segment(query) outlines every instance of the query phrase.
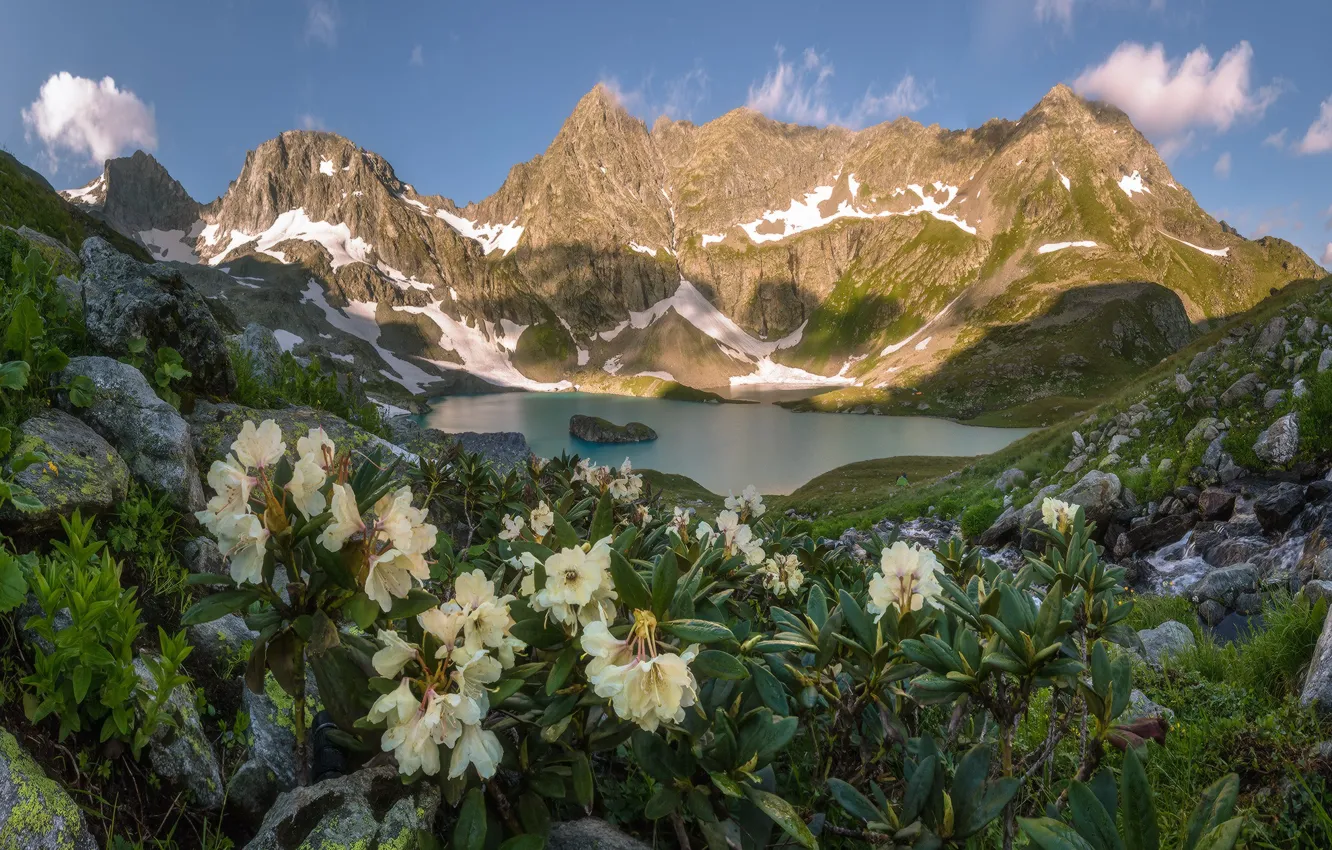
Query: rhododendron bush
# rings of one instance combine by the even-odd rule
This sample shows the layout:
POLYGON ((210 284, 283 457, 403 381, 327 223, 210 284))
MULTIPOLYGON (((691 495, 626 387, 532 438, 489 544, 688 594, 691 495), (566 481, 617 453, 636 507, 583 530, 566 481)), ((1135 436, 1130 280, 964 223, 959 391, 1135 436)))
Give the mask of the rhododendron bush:
MULTIPOLYGON (((665 826, 677 845, 756 850, 786 838, 811 848, 824 837, 890 846, 960 846, 975 838, 1012 846, 1022 813, 1050 815, 1019 823, 1043 847, 1044 836, 1074 829, 1057 816, 1090 782, 1104 782, 1117 753, 1166 734, 1162 720, 1119 722, 1128 697, 1128 662, 1109 645, 1124 638, 1123 572, 1106 567, 1076 506, 1047 504, 1046 548, 1017 573, 1005 570, 955 539, 937 553, 903 541, 872 541, 863 554, 817 544, 792 519, 772 514, 752 486, 704 521, 686 507, 666 506, 628 463, 614 469, 563 456, 502 474, 459 450, 413 461, 339 448, 319 429, 291 436, 269 421, 248 424, 207 476, 214 495, 199 516, 228 558, 229 574, 194 579, 224 586, 186 612, 186 625, 238 612, 258 634, 246 670, 246 686, 259 691, 269 673, 294 700, 298 755, 308 764, 304 713, 307 665, 353 759, 392 758, 404 782, 435 781, 459 811, 455 844, 471 850, 548 829, 552 818, 593 811, 634 783, 643 790, 636 802, 613 801, 665 826), (1065 795, 1045 808, 1019 812, 1020 787, 1061 753, 1079 766, 1065 795), (1038 696, 1052 707, 1041 745, 1023 752, 1015 734, 1038 696)), ((1210 809, 1208 830, 1228 825, 1229 808, 1210 809)))

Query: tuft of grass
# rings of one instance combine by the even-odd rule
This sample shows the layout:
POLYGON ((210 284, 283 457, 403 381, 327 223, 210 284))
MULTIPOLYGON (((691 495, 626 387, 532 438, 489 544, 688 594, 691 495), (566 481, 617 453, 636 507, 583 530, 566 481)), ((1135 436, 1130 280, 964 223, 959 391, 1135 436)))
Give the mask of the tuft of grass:
POLYGON ((1126 621, 1129 627, 1136 631, 1155 628, 1168 621, 1173 620, 1187 625, 1194 630, 1195 638, 1201 638, 1202 631, 1198 623, 1195 606, 1185 596, 1155 595, 1134 595, 1134 607, 1126 621))

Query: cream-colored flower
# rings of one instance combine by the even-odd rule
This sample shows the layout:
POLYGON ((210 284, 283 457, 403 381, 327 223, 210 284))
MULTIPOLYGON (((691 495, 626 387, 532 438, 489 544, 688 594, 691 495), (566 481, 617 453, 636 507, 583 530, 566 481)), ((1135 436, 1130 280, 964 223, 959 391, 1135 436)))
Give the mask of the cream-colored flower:
POLYGON ((368 722, 375 723, 387 720, 390 726, 397 725, 410 719, 417 711, 421 703, 411 691, 410 679, 404 677, 396 690, 378 697, 367 716, 368 722))
POLYGON ((545 588, 537 595, 544 595, 543 604, 548 606, 556 604, 584 605, 591 601, 593 594, 602 584, 609 567, 609 548, 603 541, 592 548, 591 552, 584 552, 581 547, 566 548, 550 556, 545 562, 546 582, 545 588))
POLYGON ((596 695, 609 699, 623 688, 625 668, 635 658, 628 642, 614 637, 605 622, 597 621, 586 625, 581 638, 582 649, 591 657, 586 668, 587 679, 593 685, 596 695))
POLYGON ((688 665, 698 653, 698 645, 691 645, 681 654, 660 654, 628 666, 621 689, 612 698, 612 705, 618 716, 634 721, 645 731, 654 732, 662 722, 679 723, 684 720, 684 710, 697 702, 697 683, 688 665))
POLYGON ((327 470, 331 468, 335 454, 335 445, 321 426, 309 430, 308 435, 297 439, 297 452, 299 457, 313 459, 322 469, 327 470))
POLYGON ((868 588, 870 600, 866 607, 868 612, 876 615, 876 621, 880 620, 890 605, 895 605, 901 614, 921 609, 926 600, 935 598, 942 592, 937 575, 942 569, 932 552, 916 544, 909 545, 899 540, 882 552, 879 572, 872 577, 868 588))
POLYGON ((297 509, 308 519, 321 514, 327 506, 327 501, 321 490, 327 479, 327 473, 312 454, 301 457, 293 467, 292 476, 286 487, 297 509))
POLYGON ((461 574, 456 578, 454 586, 454 601, 465 611, 474 609, 484 604, 494 602, 496 598, 494 584, 480 569, 475 569, 470 572, 461 574))
POLYGON ((412 493, 410 486, 404 486, 398 490, 381 498, 374 507, 379 526, 389 538, 395 548, 407 553, 422 554, 430 551, 435 546, 437 531, 435 527, 425 522, 426 512, 411 505, 412 493))
POLYGON ((634 521, 638 526, 645 527, 652 522, 652 514, 645 505, 634 505, 635 514, 634 521))
POLYGON ((554 523, 554 512, 546 502, 542 500, 532 512, 529 519, 530 526, 535 537, 539 540, 545 537, 549 532, 554 523))
POLYGON ((750 517, 754 519, 760 518, 766 511, 766 507, 763 502, 762 498, 753 484, 746 486, 742 494, 742 497, 748 508, 750 517))
POLYGON ((500 646, 495 649, 496 655, 504 669, 513 668, 516 662, 516 653, 525 649, 527 644, 510 634, 506 634, 501 642, 500 646))
POLYGON ((258 583, 262 582, 266 545, 270 535, 257 515, 247 514, 229 514, 220 519, 216 527, 219 549, 229 559, 231 577, 238 585, 246 583, 258 583))
POLYGON ((441 647, 436 654, 436 658, 444 658, 451 654, 456 646, 460 645, 459 636, 463 634, 468 618, 456 605, 451 602, 418 614, 417 619, 422 628, 440 642, 441 647))
POLYGON ((779 596, 797 593, 805 580, 797 556, 793 554, 776 554, 760 566, 757 574, 763 582, 765 588, 779 596))
POLYGON ((426 775, 436 775, 440 768, 438 745, 436 740, 442 720, 441 714, 443 706, 437 695, 432 691, 427 693, 426 699, 409 717, 397 724, 389 727, 381 738, 381 747, 384 752, 393 751, 402 775, 411 775, 419 771, 426 775))
POLYGON ((405 598, 413 587, 413 578, 424 583, 429 577, 429 567, 421 555, 392 549, 371 557, 364 588, 366 595, 379 604, 383 612, 389 612, 394 598, 405 598))
POLYGON ((450 678, 457 687, 457 691, 463 698, 475 701, 482 715, 489 709, 489 697, 488 686, 499 680, 502 675, 502 666, 499 661, 483 650, 470 653, 463 647, 454 651, 451 659, 455 666, 450 672, 450 678))
POLYGON ((469 765, 476 768, 478 776, 483 780, 493 777, 503 754, 502 745, 494 732, 482 729, 479 724, 464 726, 460 740, 452 750, 448 778, 457 778, 464 775, 469 765))
POLYGON ((673 509, 672 517, 670 523, 677 533, 683 539, 687 539, 688 533, 688 525, 692 517, 694 512, 692 508, 682 508, 676 505, 673 509))
POLYGON ((440 723, 436 730, 435 741, 452 749, 457 743, 465 726, 479 724, 485 715, 475 702, 456 693, 448 693, 440 696, 440 723))
POLYGON ((331 551, 340 551, 348 538, 365 530, 365 525, 359 511, 355 493, 349 484, 335 484, 332 489, 331 509, 332 517, 318 537, 318 542, 331 551))
POLYGON ((249 475, 234 455, 229 455, 225 461, 221 460, 214 461, 208 475, 208 483, 216 495, 207 502, 206 510, 195 513, 196 519, 211 531, 216 532, 216 525, 223 517, 249 512, 248 504, 252 489, 257 483, 257 479, 249 475))
POLYGON ((1048 527, 1066 534, 1071 530, 1077 506, 1057 499, 1046 497, 1042 504, 1042 517, 1048 527))
POLYGON ((510 541, 515 540, 519 538, 525 525, 525 520, 520 516, 505 515, 502 519, 502 529, 498 535, 499 539, 510 541))
POLYGON ((246 469, 257 468, 263 469, 277 462, 285 452, 285 444, 282 439, 281 430, 274 420, 266 419, 257 428, 253 421, 246 421, 231 448, 236 457, 246 469))
POLYGON ((377 634, 377 639, 383 646, 372 656, 372 664, 378 675, 384 678, 392 678, 398 676, 407 663, 417 655, 417 647, 403 640, 395 631, 380 629, 377 634))

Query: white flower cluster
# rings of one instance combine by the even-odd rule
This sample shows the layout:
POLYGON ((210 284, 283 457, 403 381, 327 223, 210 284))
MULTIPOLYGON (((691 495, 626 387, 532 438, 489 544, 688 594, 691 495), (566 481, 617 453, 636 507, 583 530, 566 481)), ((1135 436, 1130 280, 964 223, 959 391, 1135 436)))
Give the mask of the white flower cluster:
POLYGON ((778 596, 795 595, 803 585, 805 577, 799 565, 799 558, 794 554, 776 554, 761 565, 756 572, 766 589, 778 596))
MULTIPOLYGON (((543 500, 530 514, 530 528, 537 542, 544 538, 554 524, 554 514, 550 506, 543 500)), ((519 539, 522 535, 524 528, 528 526, 528 521, 521 516, 505 515, 502 519, 502 529, 498 535, 500 539, 511 541, 519 539)))
POLYGON ((696 528, 696 537, 704 543, 720 535, 725 553, 728 557, 737 554, 743 555, 747 564, 758 565, 764 561, 763 539, 756 536, 749 525, 742 523, 738 514, 730 510, 724 510, 717 515, 717 527, 715 531, 707 522, 700 522, 696 528))
POLYGON ((1074 517, 1078 506, 1057 499, 1046 497, 1042 504, 1042 517, 1045 523, 1049 528, 1058 530, 1060 533, 1067 534, 1072 528, 1074 517))
POLYGON ((724 501, 724 506, 727 510, 735 512, 745 521, 758 519, 763 516, 766 511, 762 498, 758 493, 755 486, 751 484, 744 488, 740 497, 736 497, 732 491, 724 501))
POLYGON ((496 734, 481 727, 490 706, 488 687, 500 679, 502 670, 513 666, 515 652, 526 646, 508 633, 514 622, 507 608, 514 596, 496 596, 494 584, 478 569, 457 578, 454 598, 418 616, 418 622, 440 645, 432 660, 425 657, 420 646, 406 642, 397 632, 380 630, 377 637, 382 647, 371 660, 378 674, 385 678, 402 677, 397 688, 377 700, 366 719, 372 723, 387 722, 388 726, 381 739, 382 750, 394 752, 401 774, 437 774, 441 768, 440 746, 450 751, 448 778, 458 778, 472 765, 483 780, 493 776, 504 751, 496 734), (414 661, 421 669, 420 677, 401 676, 405 667, 414 661))
POLYGON ((548 557, 544 564, 546 579, 544 588, 537 590, 535 571, 537 559, 529 553, 524 553, 517 558, 526 572, 520 584, 520 593, 527 598, 533 612, 547 612, 548 617, 574 630, 598 621, 613 621, 615 614, 617 597, 610 571, 610 538, 608 537, 586 547, 580 546, 564 548, 548 557))
POLYGON ((688 664, 698 655, 699 645, 690 645, 679 654, 659 647, 655 639, 655 621, 650 612, 639 611, 627 640, 614 638, 606 623, 598 621, 588 625, 582 637, 582 646, 591 658, 585 671, 596 695, 609 700, 616 716, 636 723, 644 730, 653 732, 663 723, 679 723, 684 720, 686 708, 697 703, 698 685, 688 664))
POLYGON ((332 515, 317 541, 330 551, 340 551, 353 536, 366 542, 362 582, 366 594, 388 612, 395 597, 405 597, 412 588, 412 579, 425 582, 430 572, 424 556, 436 545, 436 528, 425 521, 425 511, 411 506, 411 488, 406 486, 381 498, 374 506, 374 519, 368 524, 360 513, 355 492, 344 480, 328 484, 335 457, 335 445, 322 428, 314 428, 296 441, 298 458, 286 487, 276 490, 270 476, 271 469, 283 456, 287 448, 278 424, 269 418, 257 426, 251 421, 245 422, 226 459, 213 462, 207 480, 216 494, 196 516, 218 539, 220 549, 230 560, 230 574, 237 584, 261 582, 265 555, 275 522, 280 522, 279 532, 287 526, 287 499, 308 520, 330 510, 332 515), (252 513, 251 497, 262 495, 263 511, 252 513))
POLYGON ((627 457, 618 470, 604 466, 599 466, 585 458, 578 464, 575 475, 575 480, 580 480, 599 490, 609 490, 612 497, 618 501, 631 502, 641 497, 643 486, 642 476, 633 473, 630 461, 627 457))
POLYGON ((868 590, 870 600, 866 606, 869 613, 876 615, 876 622, 880 620, 890 605, 895 605, 901 614, 921 609, 927 599, 935 599, 942 589, 936 575, 943 570, 933 553, 918 544, 908 544, 899 540, 882 552, 879 571, 871 579, 868 590))

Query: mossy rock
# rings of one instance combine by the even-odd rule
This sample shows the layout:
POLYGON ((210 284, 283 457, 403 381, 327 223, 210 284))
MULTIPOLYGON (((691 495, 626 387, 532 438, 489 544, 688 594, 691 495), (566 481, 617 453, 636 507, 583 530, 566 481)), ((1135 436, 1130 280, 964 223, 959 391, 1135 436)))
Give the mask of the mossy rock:
POLYGON ((48 464, 32 464, 16 476, 16 482, 31 492, 42 504, 41 510, 23 514, 10 503, 0 509, 0 526, 31 531, 57 527, 60 519, 78 510, 85 516, 109 511, 128 494, 129 471, 125 462, 107 441, 81 421, 66 413, 52 409, 31 418, 20 426, 14 456, 38 451, 50 459, 48 464))
POLYGON ((296 442, 313 428, 322 427, 340 451, 349 450, 360 453, 369 453, 377 449, 386 454, 396 454, 414 463, 414 456, 409 452, 333 414, 310 407, 294 407, 278 410, 255 409, 229 403, 216 404, 202 402, 197 404, 188 418, 194 443, 195 456, 201 469, 206 471, 215 460, 225 459, 246 421, 253 421, 257 425, 268 419, 274 420, 282 431, 288 458, 295 460, 296 442))
POLYGON ((576 414, 570 418, 569 433, 573 436, 589 442, 610 444, 642 442, 656 440, 658 435, 651 427, 639 422, 631 422, 621 426, 599 417, 576 414))
POLYGON ((63 788, 47 775, 11 734, 0 728, 0 847, 30 850, 96 850, 96 846, 85 825, 79 808, 63 788))

